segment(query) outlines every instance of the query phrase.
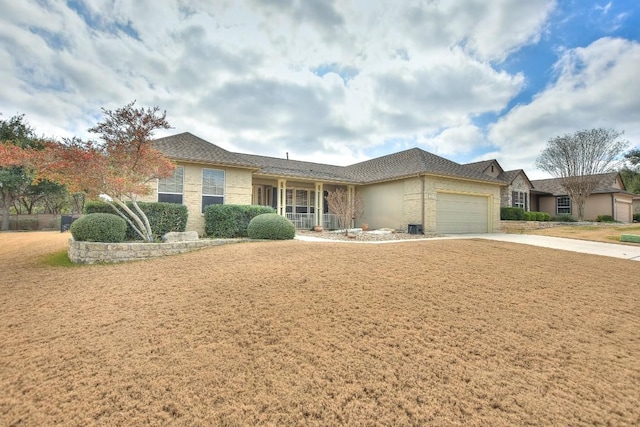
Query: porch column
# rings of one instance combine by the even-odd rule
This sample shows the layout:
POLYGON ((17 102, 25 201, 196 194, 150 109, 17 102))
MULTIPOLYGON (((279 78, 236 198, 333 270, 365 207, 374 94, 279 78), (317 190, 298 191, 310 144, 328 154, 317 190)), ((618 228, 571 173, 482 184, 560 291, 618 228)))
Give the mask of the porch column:
POLYGON ((355 218, 353 218, 354 209, 355 197, 355 186, 350 184, 347 188, 348 196, 348 202, 351 209, 352 215, 352 217, 350 221, 350 227, 348 228, 354 228, 355 226, 355 218))
POLYGON ((315 225, 323 226, 324 201, 323 192, 323 182, 316 182, 315 185, 315 225))
POLYGON ((277 206, 277 213, 282 216, 286 216, 286 179, 278 179, 278 183, 277 206))

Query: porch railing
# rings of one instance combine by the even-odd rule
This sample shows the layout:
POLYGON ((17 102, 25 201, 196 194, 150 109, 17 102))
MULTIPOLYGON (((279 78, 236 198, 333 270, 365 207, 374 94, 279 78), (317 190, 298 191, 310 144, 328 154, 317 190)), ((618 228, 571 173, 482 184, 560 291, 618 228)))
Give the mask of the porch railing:
MULTIPOLYGON (((311 213, 286 213, 286 217, 293 222, 296 229, 312 229, 315 225, 315 214, 311 213)), ((323 214, 323 218, 322 225, 324 229, 338 229, 339 227, 337 216, 333 214, 323 214)))

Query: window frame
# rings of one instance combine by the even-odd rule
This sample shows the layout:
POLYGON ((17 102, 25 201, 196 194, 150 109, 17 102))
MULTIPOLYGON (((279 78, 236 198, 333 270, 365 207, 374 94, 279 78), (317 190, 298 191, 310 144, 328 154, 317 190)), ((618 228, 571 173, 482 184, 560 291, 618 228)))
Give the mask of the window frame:
POLYGON ((525 211, 528 210, 528 194, 527 192, 519 191, 512 191, 512 207, 516 207, 523 208, 525 211))
MULTIPOLYGON (((178 165, 171 176, 172 177, 162 178, 158 179, 157 184, 157 196, 158 202, 181 204, 183 203, 184 193, 184 189, 185 173, 184 166, 178 165), (181 177, 181 181, 179 184, 180 188, 179 191, 168 191, 160 187, 167 186, 167 180, 175 180, 177 171, 180 171, 181 177)), ((171 184, 173 185, 177 185, 177 182, 171 184)))
POLYGON ((556 197, 556 215, 563 214, 567 214, 571 215, 572 213, 572 207, 571 198, 568 196, 560 196, 556 197), (562 209, 563 211, 560 210, 562 209))
POLYGON ((206 206, 214 204, 224 204, 225 197, 226 183, 226 171, 223 169, 206 168, 202 168, 201 175, 201 212, 204 213, 206 206), (213 172, 220 172, 222 175, 221 179, 222 181, 221 186, 215 185, 216 188, 213 190, 221 190, 221 193, 210 192, 211 188, 205 185, 205 173, 210 171, 213 172))

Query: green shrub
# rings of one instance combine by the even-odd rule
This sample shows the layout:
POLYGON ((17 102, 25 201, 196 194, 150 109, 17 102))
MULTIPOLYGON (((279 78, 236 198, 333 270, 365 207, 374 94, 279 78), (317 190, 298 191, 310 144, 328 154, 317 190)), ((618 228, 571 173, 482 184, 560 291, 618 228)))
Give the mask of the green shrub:
POLYGON ((527 221, 531 221, 536 219, 535 216, 535 212, 524 211, 524 220, 527 221))
POLYGON ((105 213, 92 213, 81 217, 73 222, 70 228, 71 234, 76 241, 115 243, 125 241, 127 226, 126 221, 118 215, 105 213))
POLYGON ((551 219, 551 218, 550 214, 546 213, 547 212, 542 212, 543 216, 543 221, 550 221, 551 219))
POLYGON ((250 205, 217 204, 219 205, 210 205, 205 208, 205 235, 220 238, 229 238, 248 237, 247 229, 251 220, 258 215, 270 213, 275 213, 275 209, 267 206, 250 205))
POLYGON ((291 221, 284 217, 275 213, 269 213, 256 216, 250 222, 247 228, 248 236, 253 239, 286 240, 293 239, 295 236, 295 226, 291 221))
POLYGON ((575 218, 570 214, 558 214, 554 219, 554 221, 561 222, 577 222, 577 219, 575 218))
POLYGON ((612 216, 610 215, 598 215, 596 218, 596 222, 614 222, 614 220, 612 216))
POLYGON ((525 220, 525 211, 523 208, 515 207, 501 207, 501 220, 525 220))
POLYGON ((540 221, 545 221, 545 215, 547 216, 549 215, 543 212, 534 212, 535 216, 535 220, 540 221))
MULTIPOLYGON (((158 202, 138 202, 138 205, 148 218, 154 238, 158 238, 171 231, 180 232, 185 232, 188 215, 188 210, 186 206, 181 204, 158 202)), ((106 203, 93 201, 87 202, 84 209, 86 214, 97 213, 103 213, 116 214, 111 206, 106 203)), ((128 223, 125 240, 134 240, 141 238, 128 223)), ((135 212, 131 201, 125 204, 135 212)))
POLYGON ((638 214, 633 214, 633 221, 636 222, 640 222, 640 213, 636 213, 638 214))

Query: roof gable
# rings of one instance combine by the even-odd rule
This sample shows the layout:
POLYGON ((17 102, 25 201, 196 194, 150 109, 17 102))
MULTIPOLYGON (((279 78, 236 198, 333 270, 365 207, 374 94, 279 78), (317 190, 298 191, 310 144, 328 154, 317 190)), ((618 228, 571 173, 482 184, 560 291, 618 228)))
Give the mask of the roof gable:
POLYGON ((514 182, 517 177, 521 175, 528 183, 530 188, 534 186, 533 185, 531 181, 526 174, 523 169, 516 169, 518 170, 503 171, 498 178, 503 180, 508 183, 511 184, 514 182))
POLYGON ((215 164, 255 168, 258 166, 243 156, 226 150, 194 135, 190 133, 186 132, 179 134, 157 139, 153 141, 153 147, 157 149, 171 159, 194 162, 214 163, 215 164))
POLYGON ((347 166, 347 170, 358 179, 367 182, 374 182, 400 178, 413 175, 424 174, 429 174, 446 176, 499 183, 500 181, 473 169, 436 155, 417 148, 406 150, 347 166))
POLYGON ((496 159, 487 160, 465 164, 464 166, 478 172, 494 177, 498 177, 504 171, 496 159))

